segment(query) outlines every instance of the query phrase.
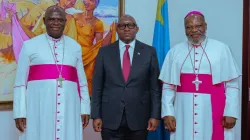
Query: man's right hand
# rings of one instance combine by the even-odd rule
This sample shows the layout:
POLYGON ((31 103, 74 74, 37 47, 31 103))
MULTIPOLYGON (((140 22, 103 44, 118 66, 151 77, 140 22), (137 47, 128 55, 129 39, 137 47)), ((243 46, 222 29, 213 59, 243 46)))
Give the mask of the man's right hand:
POLYGON ((163 118, 164 120, 165 129, 169 130, 171 132, 175 132, 176 128, 176 121, 175 117, 171 116, 166 116, 163 118))
POLYGON ((24 131, 26 127, 26 118, 19 118, 15 119, 15 121, 17 129, 21 131, 21 132, 25 132, 24 131))
POLYGON ((94 119, 93 122, 93 128, 95 131, 96 132, 101 132, 102 131, 101 127, 102 129, 102 120, 98 118, 99 119, 94 119))

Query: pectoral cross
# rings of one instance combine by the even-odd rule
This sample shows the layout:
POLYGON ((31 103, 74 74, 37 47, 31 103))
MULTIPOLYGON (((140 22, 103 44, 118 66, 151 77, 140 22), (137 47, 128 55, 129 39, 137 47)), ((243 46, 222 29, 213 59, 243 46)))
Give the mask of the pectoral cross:
POLYGON ((62 77, 61 73, 57 79, 57 81, 58 81, 61 88, 62 88, 62 81, 66 80, 62 77))
POLYGON ((199 84, 203 83, 202 82, 201 80, 200 82, 197 75, 194 81, 191 82, 194 84, 195 84, 196 90, 197 92, 199 89, 199 84))

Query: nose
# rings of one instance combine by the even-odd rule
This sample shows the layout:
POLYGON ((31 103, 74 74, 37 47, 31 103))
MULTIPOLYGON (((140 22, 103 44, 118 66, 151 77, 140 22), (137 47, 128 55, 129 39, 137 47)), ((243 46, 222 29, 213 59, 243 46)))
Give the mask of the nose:
POLYGON ((126 25, 124 31, 130 31, 129 27, 127 26, 126 25))
POLYGON ((197 32, 199 30, 195 27, 193 27, 192 30, 192 32, 197 32))
POLYGON ((54 26, 59 26, 60 24, 60 20, 56 19, 55 19, 53 23, 54 26))
POLYGON ((84 0, 84 4, 89 4, 89 1, 88 0, 84 0))

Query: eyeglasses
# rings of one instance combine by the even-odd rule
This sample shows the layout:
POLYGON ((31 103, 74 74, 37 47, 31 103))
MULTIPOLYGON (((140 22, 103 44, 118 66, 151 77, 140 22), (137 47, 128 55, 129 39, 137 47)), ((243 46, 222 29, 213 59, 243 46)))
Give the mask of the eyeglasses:
POLYGON ((128 24, 118 24, 117 28, 118 27, 120 30, 124 30, 127 26, 129 29, 134 29, 137 25, 134 23, 130 23, 128 24))

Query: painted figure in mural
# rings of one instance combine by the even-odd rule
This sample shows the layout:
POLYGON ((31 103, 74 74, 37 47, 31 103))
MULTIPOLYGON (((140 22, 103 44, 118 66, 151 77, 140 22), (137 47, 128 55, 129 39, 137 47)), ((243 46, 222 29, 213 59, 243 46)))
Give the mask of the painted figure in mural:
MULTIPOLYGON (((38 5, 28 1, 21 1, 10 3, 6 0, 2 0, 1 3, 1 8, 0 10, 1 14, 0 27, 2 27, 0 39, 2 40, 6 40, 5 43, 1 43, 1 47, 0 47, 2 54, 1 56, 5 58, 5 61, 10 63, 15 60, 17 61, 21 49, 21 45, 23 41, 29 39, 46 32, 46 29, 42 19, 47 8, 48 7, 56 4, 52 0, 46 1, 42 1, 38 5)), ((74 28, 75 24, 74 20, 70 14, 66 14, 67 21, 64 33, 72 38, 77 39, 76 34, 71 34, 72 30, 77 30, 74 28)), ((70 13, 70 11, 78 11, 80 10, 75 10, 73 6, 75 5, 76 0, 59 0, 57 5, 61 7, 70 13)), ((77 2, 77 7, 80 7, 82 9, 81 3, 77 2)))
POLYGON ((77 37, 77 41, 82 47, 82 57, 85 70, 88 82, 89 92, 92 93, 92 78, 94 66, 95 59, 100 47, 102 46, 103 39, 104 27, 103 23, 101 20, 94 16, 94 10, 98 5, 100 1, 101 0, 83 0, 84 6, 85 4, 85 9, 84 13, 80 13, 76 14, 73 15, 76 21, 77 37), (94 39, 95 41, 97 43, 94 43, 94 39))
POLYGON ((77 37, 74 30, 75 30, 75 20, 74 20, 72 15, 72 11, 76 12, 83 12, 75 9, 74 6, 76 4, 76 0, 59 0, 58 3, 43 3, 36 5, 26 14, 19 20, 21 26, 24 31, 29 37, 30 38, 32 38, 38 35, 42 34, 46 32, 46 29, 43 20, 42 20, 44 16, 46 9, 50 4, 57 5, 65 10, 66 14, 66 18, 67 20, 64 32, 64 34, 74 39, 78 38, 77 37))

